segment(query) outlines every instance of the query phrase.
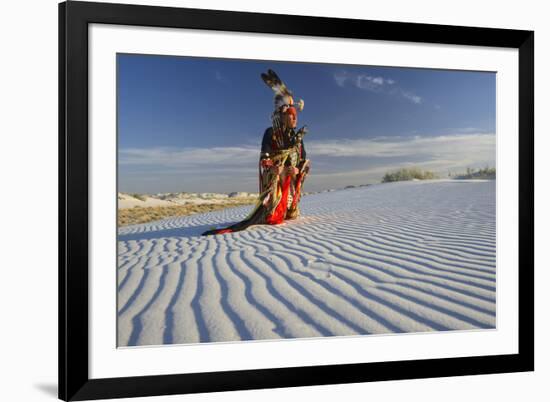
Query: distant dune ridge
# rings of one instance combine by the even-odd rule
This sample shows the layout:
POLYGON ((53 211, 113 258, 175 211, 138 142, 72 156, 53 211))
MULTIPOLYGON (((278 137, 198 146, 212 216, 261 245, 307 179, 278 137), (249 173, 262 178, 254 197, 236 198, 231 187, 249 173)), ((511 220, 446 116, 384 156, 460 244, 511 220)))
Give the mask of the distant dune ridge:
POLYGON ((245 217, 252 207, 246 206, 118 228, 118 346, 148 345, 390 333, 481 329, 495 328, 495 302, 496 268, 495 181, 438 180, 398 182, 312 194, 301 200, 301 218, 278 226, 257 226, 242 232, 206 237, 199 236, 204 230, 228 225, 245 217))
POLYGON ((118 193, 118 209, 117 220, 119 226, 145 223, 171 217, 185 216, 199 213, 203 213, 222 209, 232 207, 255 204, 257 197, 257 193, 237 192, 227 194, 211 193, 163 193, 152 195, 118 193))
POLYGON ((227 194, 219 193, 191 193, 181 192, 179 193, 160 193, 151 195, 147 194, 138 194, 118 193, 118 208, 123 209, 137 207, 147 207, 188 205, 191 204, 195 205, 208 204, 222 204, 229 201, 233 201, 244 198, 253 198, 257 197, 257 193, 235 192, 227 194))

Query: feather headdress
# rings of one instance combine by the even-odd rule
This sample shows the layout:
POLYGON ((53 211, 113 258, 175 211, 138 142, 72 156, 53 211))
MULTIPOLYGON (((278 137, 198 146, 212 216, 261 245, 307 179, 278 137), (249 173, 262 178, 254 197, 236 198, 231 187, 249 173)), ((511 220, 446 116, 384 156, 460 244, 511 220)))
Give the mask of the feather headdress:
POLYGON ((287 87, 273 70, 269 69, 266 73, 262 73, 261 76, 262 80, 273 90, 275 94, 274 99, 274 106, 275 112, 285 112, 288 107, 293 106, 298 110, 302 111, 304 106, 304 102, 301 98, 296 105, 294 102, 293 95, 289 88, 287 87))

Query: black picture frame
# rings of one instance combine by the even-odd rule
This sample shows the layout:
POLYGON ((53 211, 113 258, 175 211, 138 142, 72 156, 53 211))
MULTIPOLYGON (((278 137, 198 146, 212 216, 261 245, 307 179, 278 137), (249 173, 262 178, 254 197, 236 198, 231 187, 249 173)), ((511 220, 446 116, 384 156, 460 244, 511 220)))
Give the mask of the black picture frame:
POLYGON ((517 30, 313 17, 132 5, 70 1, 59 4, 59 398, 66 400, 83 400, 221 391, 452 376, 529 371, 534 370, 534 32, 517 30), (88 27, 90 23, 280 34, 495 47, 515 48, 519 53, 519 128, 519 258, 518 262, 519 290, 519 342, 517 354, 318 366, 116 378, 89 379, 88 268, 89 254, 88 229, 88 27))

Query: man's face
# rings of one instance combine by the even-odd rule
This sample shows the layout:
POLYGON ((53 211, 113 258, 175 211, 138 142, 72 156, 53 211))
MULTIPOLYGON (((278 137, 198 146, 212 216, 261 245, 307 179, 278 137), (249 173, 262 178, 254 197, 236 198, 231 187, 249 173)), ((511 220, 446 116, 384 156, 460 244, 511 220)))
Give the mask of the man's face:
POLYGON ((296 128, 297 124, 297 115, 294 111, 294 113, 290 112, 291 113, 288 112, 284 113, 285 125, 290 128, 296 128))

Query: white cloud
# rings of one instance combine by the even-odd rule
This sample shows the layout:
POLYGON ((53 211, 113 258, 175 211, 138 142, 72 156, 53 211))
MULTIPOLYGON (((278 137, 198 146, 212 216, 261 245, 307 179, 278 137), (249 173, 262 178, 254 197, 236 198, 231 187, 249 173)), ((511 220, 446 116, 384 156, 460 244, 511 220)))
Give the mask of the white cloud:
MULTIPOLYGON (((379 158, 398 158, 405 162, 410 159, 424 156, 425 161, 439 160, 452 161, 472 161, 494 159, 496 139, 495 134, 479 133, 463 133, 454 135, 398 137, 380 137, 369 139, 306 140, 307 155, 313 159, 327 157, 331 158, 354 157, 379 158)), ((225 167, 229 169, 247 166, 256 162, 259 156, 259 147, 248 145, 239 146, 204 148, 179 148, 161 147, 141 149, 137 148, 121 149, 119 153, 119 165, 124 166, 133 165, 137 166, 178 167, 225 167)))
MULTIPOLYGON (((308 188, 312 190, 341 187, 342 183, 355 184, 379 182, 385 172, 399 168, 413 166, 432 171, 446 178, 447 172, 459 173, 465 171, 467 167, 495 166, 496 150, 496 138, 494 134, 480 133, 466 133, 457 129, 458 134, 437 136, 385 137, 366 139, 316 140, 310 137, 305 141, 308 157, 312 162, 312 171, 308 181, 308 188)), ((140 182, 154 176, 156 182, 164 183, 162 189, 182 188, 182 184, 207 191, 222 188, 226 191, 234 191, 245 188, 249 191, 254 187, 259 151, 258 146, 245 145, 239 146, 204 148, 182 148, 160 147, 144 149, 133 148, 119 150, 119 164, 123 170, 122 184, 132 180, 140 182)))
POLYGON ((464 127, 462 128, 452 129, 450 130, 455 131, 458 133, 475 133, 483 131, 479 128, 475 127, 464 127))
POLYGON ((422 102, 422 98, 421 97, 410 92, 402 91, 402 96, 407 99, 416 104, 420 104, 422 102))
POLYGON ((344 87, 348 81, 357 88, 363 90, 379 93, 387 93, 391 95, 397 95, 402 97, 415 104, 419 104, 422 103, 423 98, 410 91, 406 91, 395 86, 396 80, 379 76, 372 76, 365 74, 354 74, 344 70, 334 73, 333 78, 338 86, 344 87))
POLYGON ((379 85, 383 85, 385 81, 382 77, 369 77, 370 80, 375 84, 379 85))
POLYGON ((334 74, 334 79, 338 86, 343 87, 348 79, 349 77, 347 72, 345 71, 341 71, 334 74))
POLYGON ((144 148, 133 148, 121 149, 119 153, 119 164, 123 166, 132 165, 165 167, 178 168, 197 167, 232 166, 242 166, 259 157, 259 148, 246 145, 248 146, 232 147, 194 148, 176 148, 166 147, 144 148))
POLYGON ((384 85, 392 85, 396 82, 391 79, 386 79, 379 76, 375 77, 367 75, 362 74, 355 77, 355 84, 357 88, 362 89, 373 91, 378 91, 382 90, 384 85))
POLYGON ((392 79, 388 79, 380 76, 372 76, 365 74, 352 74, 347 71, 343 70, 334 74, 333 77, 337 85, 343 88, 347 82, 351 82, 354 86, 360 89, 367 90, 378 90, 385 85, 392 85, 396 83, 396 81, 392 79))
POLYGON ((306 145, 308 153, 312 158, 324 156, 337 158, 339 157, 399 158, 406 162, 409 159, 417 158, 422 154, 426 161, 437 160, 454 161, 451 163, 470 161, 474 163, 481 160, 494 159, 495 151, 495 134, 464 134, 435 136, 393 137, 381 137, 373 139, 367 139, 320 141, 310 140, 306 145))

